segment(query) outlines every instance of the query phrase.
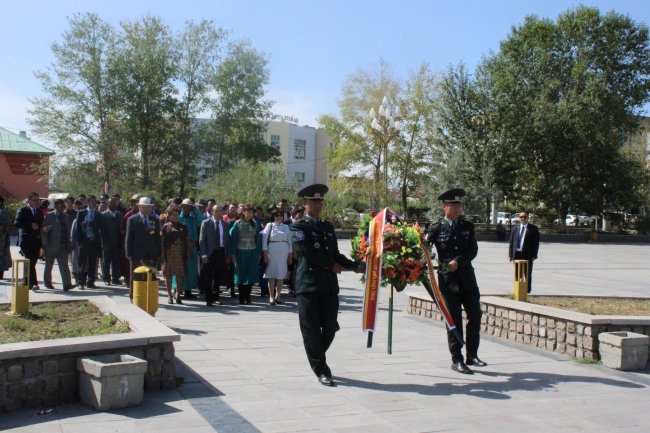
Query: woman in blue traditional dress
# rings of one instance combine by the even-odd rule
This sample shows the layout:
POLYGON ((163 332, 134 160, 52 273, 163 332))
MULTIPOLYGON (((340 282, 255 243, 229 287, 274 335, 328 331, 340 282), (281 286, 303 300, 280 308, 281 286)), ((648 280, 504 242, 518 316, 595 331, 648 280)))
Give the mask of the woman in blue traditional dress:
POLYGON ((198 251, 197 244, 199 237, 199 232, 204 216, 194 204, 192 200, 188 198, 183 200, 181 204, 182 210, 180 216, 180 222, 186 226, 189 240, 191 248, 186 261, 185 275, 183 281, 182 286, 184 290, 184 298, 189 299, 195 298, 195 295, 191 293, 193 289, 199 290, 198 281, 198 251))
POLYGON ((248 205, 244 205, 243 210, 239 218, 232 226, 230 230, 231 240, 231 255, 235 268, 234 282, 238 285, 239 297, 239 304, 251 304, 251 289, 253 284, 259 283, 259 265, 261 254, 261 240, 258 226, 254 219, 254 210, 252 206, 248 205))

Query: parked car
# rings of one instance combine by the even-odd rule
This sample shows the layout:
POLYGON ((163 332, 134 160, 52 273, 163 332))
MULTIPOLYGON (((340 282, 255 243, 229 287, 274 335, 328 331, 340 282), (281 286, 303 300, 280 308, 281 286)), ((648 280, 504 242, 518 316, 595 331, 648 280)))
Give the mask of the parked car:
POLYGON ((353 224, 358 224, 361 220, 361 214, 354 209, 350 208, 344 208, 337 216, 340 222, 344 223, 353 224))
MULTIPOLYGON (((565 225, 568 226, 575 226, 575 221, 577 217, 579 220, 579 216, 571 214, 567 214, 565 218, 565 225)), ((554 226, 559 224, 559 219, 555 219, 553 222, 554 226)))

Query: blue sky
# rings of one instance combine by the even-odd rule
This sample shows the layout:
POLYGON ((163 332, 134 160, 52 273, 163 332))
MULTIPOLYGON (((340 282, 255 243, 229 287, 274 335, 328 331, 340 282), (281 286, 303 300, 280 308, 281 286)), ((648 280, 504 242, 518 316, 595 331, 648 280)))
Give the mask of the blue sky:
POLYGON ((452 64, 463 62, 472 70, 489 50, 498 50, 499 42, 506 38, 514 25, 521 24, 527 15, 554 18, 560 13, 579 4, 598 7, 603 13, 611 10, 630 15, 635 21, 650 24, 650 3, 646 0, 586 0, 582 2, 543 0, 426 1, 422 0, 376 1, 334 0, 326 1, 250 0, 246 1, 198 0, 129 0, 92 1, 76 0, 12 0, 3 4, 0 32, 0 126, 15 130, 31 130, 26 120, 29 98, 41 95, 40 85, 34 77, 34 71, 45 69, 53 60, 50 47, 68 27, 68 18, 75 13, 94 12, 117 27, 121 21, 133 21, 145 15, 158 16, 175 31, 182 31, 186 20, 212 19, 219 28, 232 30, 231 39, 246 38, 269 59, 270 81, 268 87, 268 98, 275 101, 274 114, 297 117, 301 124, 317 125, 315 119, 322 114, 338 114, 337 100, 346 77, 360 68, 370 68, 382 58, 389 63, 397 77, 403 78, 425 61, 434 69, 442 71, 452 64))

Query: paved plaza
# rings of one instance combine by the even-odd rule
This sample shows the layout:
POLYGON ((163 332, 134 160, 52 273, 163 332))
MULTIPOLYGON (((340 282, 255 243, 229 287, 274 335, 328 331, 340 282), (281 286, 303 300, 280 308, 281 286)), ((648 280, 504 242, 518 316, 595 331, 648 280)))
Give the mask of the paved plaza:
MULTIPOLYGON (((285 305, 270 307, 264 298, 254 297, 253 306, 239 306, 236 300, 222 294, 222 305, 207 309, 201 299, 186 301, 184 305, 168 305, 162 296, 157 318, 183 336, 175 346, 179 363, 177 372, 185 381, 176 391, 146 393, 142 406, 102 413, 77 404, 56 407, 51 414, 36 415, 38 409, 0 415, 0 432, 147 432, 168 433, 231 432, 350 432, 359 433, 452 431, 457 432, 647 432, 650 424, 650 369, 639 372, 619 372, 597 365, 581 365, 570 358, 487 337, 482 338, 480 355, 489 365, 469 377, 451 371, 443 324, 406 314, 408 294, 424 292, 422 288, 409 288, 395 297, 393 355, 386 354, 386 296, 383 292, 379 325, 372 349, 366 348, 366 336, 360 331, 362 287, 356 274, 347 273, 341 276, 340 330, 327 356, 338 386, 328 388, 318 384, 307 363, 298 326, 295 300, 287 296, 285 305)), ((650 246, 542 243, 534 271, 533 293, 650 297, 650 246)), ((483 294, 510 293, 512 288, 512 265, 507 262, 507 245, 479 241, 479 255, 474 262, 483 294)), ((54 291, 44 289, 30 296, 31 301, 109 295, 117 302, 129 303, 127 289, 98 285, 98 289, 63 293, 58 282, 54 291)), ((0 283, 0 300, 6 302, 11 291, 7 280, 0 283)), ((349 241, 340 241, 342 251, 349 251, 349 241)))

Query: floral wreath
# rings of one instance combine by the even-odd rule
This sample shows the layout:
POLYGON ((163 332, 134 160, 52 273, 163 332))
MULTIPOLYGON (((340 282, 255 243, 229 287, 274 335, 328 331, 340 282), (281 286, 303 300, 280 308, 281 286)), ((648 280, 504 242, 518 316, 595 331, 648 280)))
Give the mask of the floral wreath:
MULTIPOLYGON (((417 223, 413 225, 401 221, 393 212, 387 214, 387 220, 384 228, 381 279, 381 287, 394 286, 398 292, 403 290, 408 285, 414 285, 428 283, 428 277, 426 273, 426 259, 421 247, 421 240, 423 236, 417 223)), ((370 214, 366 215, 359 228, 357 234, 352 240, 352 250, 349 255, 357 262, 366 262, 370 253, 369 236, 370 221, 378 214, 374 209, 370 214)), ((365 274, 362 278, 362 282, 366 281, 365 274)))

